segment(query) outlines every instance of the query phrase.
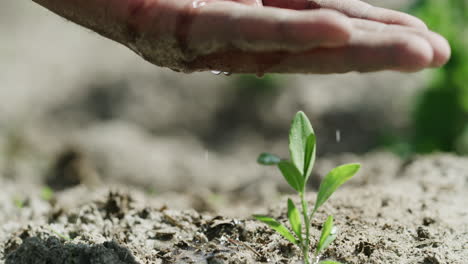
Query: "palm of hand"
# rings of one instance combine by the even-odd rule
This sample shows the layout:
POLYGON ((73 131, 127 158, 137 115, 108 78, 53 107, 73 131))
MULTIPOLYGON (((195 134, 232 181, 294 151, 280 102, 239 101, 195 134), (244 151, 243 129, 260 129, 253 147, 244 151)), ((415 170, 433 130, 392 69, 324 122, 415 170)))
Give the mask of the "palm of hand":
POLYGON ((357 0, 262 0, 222 0, 158 0, 155 9, 146 9, 145 16, 139 16, 135 24, 142 36, 137 43, 138 51, 149 61, 159 65, 185 71, 217 70, 242 73, 275 72, 308 73, 332 73, 354 71, 364 72, 382 70, 416 71, 424 68, 441 66, 449 59, 450 49, 445 39, 427 29, 422 21, 403 13, 374 7, 357 0), (166 41, 159 36, 167 36, 174 41, 166 41), (165 47, 156 46, 165 43, 165 47))

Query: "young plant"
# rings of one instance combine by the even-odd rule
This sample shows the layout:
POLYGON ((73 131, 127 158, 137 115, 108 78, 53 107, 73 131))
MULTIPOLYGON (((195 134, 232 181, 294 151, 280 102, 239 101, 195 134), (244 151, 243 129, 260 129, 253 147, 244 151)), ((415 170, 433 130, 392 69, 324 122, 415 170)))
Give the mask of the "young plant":
MULTIPOLYGON (((310 233, 311 219, 317 211, 339 187, 357 173, 360 168, 360 164, 348 164, 337 167, 330 171, 321 182, 314 207, 309 213, 308 205, 305 197, 306 185, 314 165, 316 150, 316 138, 310 122, 307 117, 303 112, 298 112, 293 119, 289 136, 289 144, 290 160, 282 159, 275 155, 268 153, 262 153, 258 158, 259 163, 265 165, 276 165, 279 169, 287 182, 298 193, 301 203, 302 209, 300 213, 292 200, 288 198, 288 210, 287 214, 292 231, 292 233, 283 225, 276 220, 268 216, 262 215, 254 215, 254 218, 266 224, 276 231, 286 239, 300 248, 302 253, 305 264, 310 264, 310 233)), ((314 253, 314 263, 329 264, 339 263, 331 260, 320 261, 320 254, 336 239, 337 231, 333 224, 333 217, 329 215, 323 226, 321 235, 314 253)))
POLYGON ((53 190, 50 187, 46 186, 41 189, 40 197, 45 201, 51 202, 53 199, 55 195, 53 190))

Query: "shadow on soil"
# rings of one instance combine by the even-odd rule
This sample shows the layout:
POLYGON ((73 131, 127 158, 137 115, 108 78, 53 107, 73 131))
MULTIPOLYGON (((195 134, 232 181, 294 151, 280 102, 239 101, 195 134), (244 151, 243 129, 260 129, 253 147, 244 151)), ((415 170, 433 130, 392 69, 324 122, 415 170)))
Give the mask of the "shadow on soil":
POLYGON ((91 246, 83 244, 65 244, 55 237, 49 237, 46 241, 37 237, 31 237, 24 240, 23 244, 15 250, 6 255, 6 264, 70 264, 90 264, 94 263, 111 264, 138 264, 129 250, 112 241, 105 242, 101 244, 91 246))

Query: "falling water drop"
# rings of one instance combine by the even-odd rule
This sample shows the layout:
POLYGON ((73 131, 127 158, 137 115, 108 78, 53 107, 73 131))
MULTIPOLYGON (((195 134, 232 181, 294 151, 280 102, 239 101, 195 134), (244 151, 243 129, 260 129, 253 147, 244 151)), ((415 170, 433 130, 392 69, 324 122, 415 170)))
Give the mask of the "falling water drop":
POLYGON ((217 71, 214 70, 210 72, 216 75, 219 75, 223 72, 221 71, 217 71))
POLYGON ((199 8, 204 6, 208 3, 204 0, 196 0, 192 2, 192 7, 195 8, 199 8))
POLYGON ((336 130, 336 142, 340 142, 341 140, 341 134, 340 130, 336 130))

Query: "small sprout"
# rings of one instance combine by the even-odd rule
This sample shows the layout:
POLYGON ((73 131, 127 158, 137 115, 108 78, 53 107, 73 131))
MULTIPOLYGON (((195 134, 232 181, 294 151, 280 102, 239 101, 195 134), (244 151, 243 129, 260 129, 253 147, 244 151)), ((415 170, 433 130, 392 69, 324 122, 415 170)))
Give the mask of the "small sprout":
POLYGON ((151 196, 156 196, 158 193, 157 189, 153 186, 151 186, 146 189, 146 193, 151 196))
POLYGON ((54 197, 54 191, 49 187, 45 187, 41 189, 41 191, 40 195, 41 199, 45 200, 46 201, 51 201, 54 197))
POLYGON ((58 232, 59 231, 57 231, 50 227, 49 230, 56 235, 62 239, 68 241, 72 241, 72 239, 70 237, 58 232))
POLYGON ((20 209, 22 209, 25 205, 26 201, 25 200, 18 197, 14 197, 16 198, 13 198, 13 202, 16 207, 20 209))
MULTIPOLYGON (((306 186, 314 165, 316 153, 316 137, 312 127, 306 115, 302 112, 298 112, 293 119, 289 135, 289 141, 290 161, 280 158, 275 155, 267 153, 260 154, 257 161, 263 165, 277 165, 283 176, 287 182, 298 194, 301 201, 301 213, 296 207, 291 199, 288 199, 288 210, 287 214, 290 226, 296 237, 284 226, 276 220, 270 217, 262 215, 254 215, 254 218, 266 224, 276 231, 290 242, 296 245, 301 249, 305 264, 310 264, 309 258, 310 250, 310 221, 315 213, 330 197, 338 188, 356 174, 360 168, 360 164, 348 164, 340 166, 330 171, 322 181, 318 192, 316 202, 313 210, 309 213, 308 206, 305 196, 306 186)), ((339 262, 328 260, 320 261, 320 255, 335 239, 337 234, 336 229, 333 224, 333 216, 329 216, 323 226, 322 233, 315 252, 315 260, 314 264, 340 264, 339 262)))

